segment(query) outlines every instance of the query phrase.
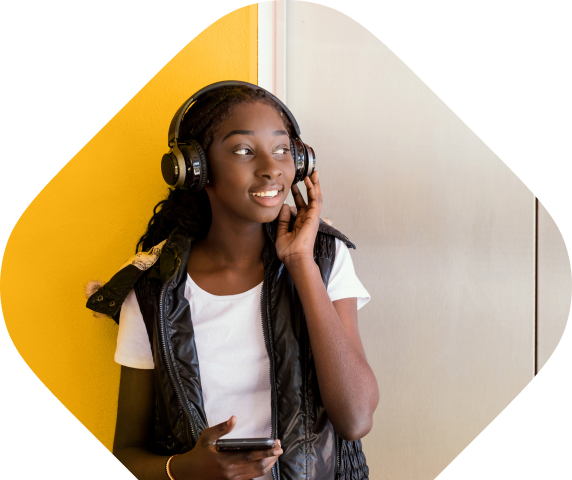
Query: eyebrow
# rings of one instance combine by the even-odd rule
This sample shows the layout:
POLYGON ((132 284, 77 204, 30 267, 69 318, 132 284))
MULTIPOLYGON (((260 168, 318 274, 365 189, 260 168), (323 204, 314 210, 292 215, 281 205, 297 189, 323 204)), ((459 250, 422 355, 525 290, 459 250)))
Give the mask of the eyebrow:
MULTIPOLYGON (((237 134, 242 135, 249 135, 253 136, 255 135, 254 131, 248 130, 234 130, 230 132, 222 139, 221 143, 222 143, 228 138, 233 135, 237 134)), ((288 135, 286 131, 284 130, 278 130, 273 132, 273 136, 275 136, 288 135)))

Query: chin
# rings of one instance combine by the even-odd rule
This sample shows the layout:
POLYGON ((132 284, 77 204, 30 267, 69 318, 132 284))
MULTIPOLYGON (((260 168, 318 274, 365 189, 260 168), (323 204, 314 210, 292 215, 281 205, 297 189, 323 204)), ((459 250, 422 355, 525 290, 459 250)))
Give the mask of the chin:
POLYGON ((256 217, 255 221, 258 223, 269 223, 275 220, 278 216, 280 212, 282 205, 271 208, 269 208, 262 211, 256 212, 255 217, 256 217))

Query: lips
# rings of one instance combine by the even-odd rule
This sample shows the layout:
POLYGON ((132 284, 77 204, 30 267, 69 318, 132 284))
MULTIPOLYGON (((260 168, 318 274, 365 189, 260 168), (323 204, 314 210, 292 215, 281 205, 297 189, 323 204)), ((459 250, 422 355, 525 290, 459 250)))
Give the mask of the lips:
POLYGON ((272 195, 266 195, 267 194, 272 194, 272 192, 279 192, 283 190, 283 185, 277 184, 266 184, 268 185, 263 185, 259 187, 253 188, 249 190, 249 194, 258 196, 273 196, 277 194, 272 195), (262 195, 261 194, 266 194, 262 195))
POLYGON ((252 195, 260 197, 274 197, 278 194, 278 190, 268 190, 270 191, 266 191, 255 193, 251 192, 250 195, 252 195))
POLYGON ((270 207, 278 205, 280 201, 282 195, 283 187, 282 185, 268 185, 251 190, 249 193, 250 198, 260 205, 270 207))

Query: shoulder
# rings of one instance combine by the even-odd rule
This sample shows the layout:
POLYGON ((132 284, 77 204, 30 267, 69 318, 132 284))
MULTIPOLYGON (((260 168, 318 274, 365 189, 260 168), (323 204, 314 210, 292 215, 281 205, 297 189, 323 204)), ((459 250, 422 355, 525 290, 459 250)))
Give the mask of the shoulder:
POLYGON ((351 242, 347 236, 332 226, 331 223, 328 223, 322 219, 320 219, 320 224, 318 230, 317 240, 322 236, 328 236, 336 238, 344 243, 348 248, 356 249, 356 245, 351 242))
POLYGON ((316 259, 321 258, 326 258, 333 261, 337 255, 338 248, 337 247, 337 243, 344 244, 348 249, 351 248, 355 249, 356 247, 348 238, 347 236, 335 228, 330 224, 320 219, 320 223, 316 237, 314 248, 314 256, 316 259))
MULTIPOLYGON (((349 239, 346 235, 331 225, 331 221, 325 221, 321 218, 315 240, 314 249, 314 258, 327 258, 334 259, 336 248, 335 240, 337 239, 345 244, 347 248, 357 249, 356 247, 349 239)), ((269 233, 272 238, 275 238, 278 218, 272 222, 266 224, 269 233)), ((296 213, 291 213, 289 231, 293 228, 294 223, 296 219, 296 213)))
POLYGON ((159 265, 157 261, 165 248, 166 239, 146 252, 140 252, 129 258, 111 278, 107 283, 92 281, 87 284, 86 291, 87 302, 86 307, 95 312, 96 316, 106 316, 111 318, 117 323, 119 323, 119 314, 122 306, 129 293, 138 285, 149 285, 149 280, 159 276, 158 268, 153 268, 159 265))
MULTIPOLYGON (((316 238, 316 245, 325 242, 332 243, 336 238, 344 243, 349 248, 356 249, 356 245, 351 242, 347 236, 337 229, 332 226, 331 220, 320 218, 320 221, 316 238)), ((291 213, 289 230, 292 230, 296 217, 296 213, 291 213)), ((275 221, 268 224, 274 236, 276 231, 277 218, 275 221)))
POLYGON ((351 248, 356 249, 355 245, 348 239, 348 237, 328 223, 320 219, 320 223, 314 246, 314 258, 327 258, 332 260, 335 259, 336 253, 336 240, 337 240, 345 244, 348 249, 351 248))

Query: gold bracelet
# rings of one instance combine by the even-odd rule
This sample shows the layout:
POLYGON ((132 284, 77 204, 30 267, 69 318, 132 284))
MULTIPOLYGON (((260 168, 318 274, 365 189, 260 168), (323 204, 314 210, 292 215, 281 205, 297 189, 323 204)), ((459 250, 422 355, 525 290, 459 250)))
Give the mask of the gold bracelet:
POLYGON ((171 456, 167 461, 165 467, 167 475, 168 476, 170 480, 175 480, 170 470, 170 464, 172 459, 176 456, 178 456, 178 454, 171 456))

